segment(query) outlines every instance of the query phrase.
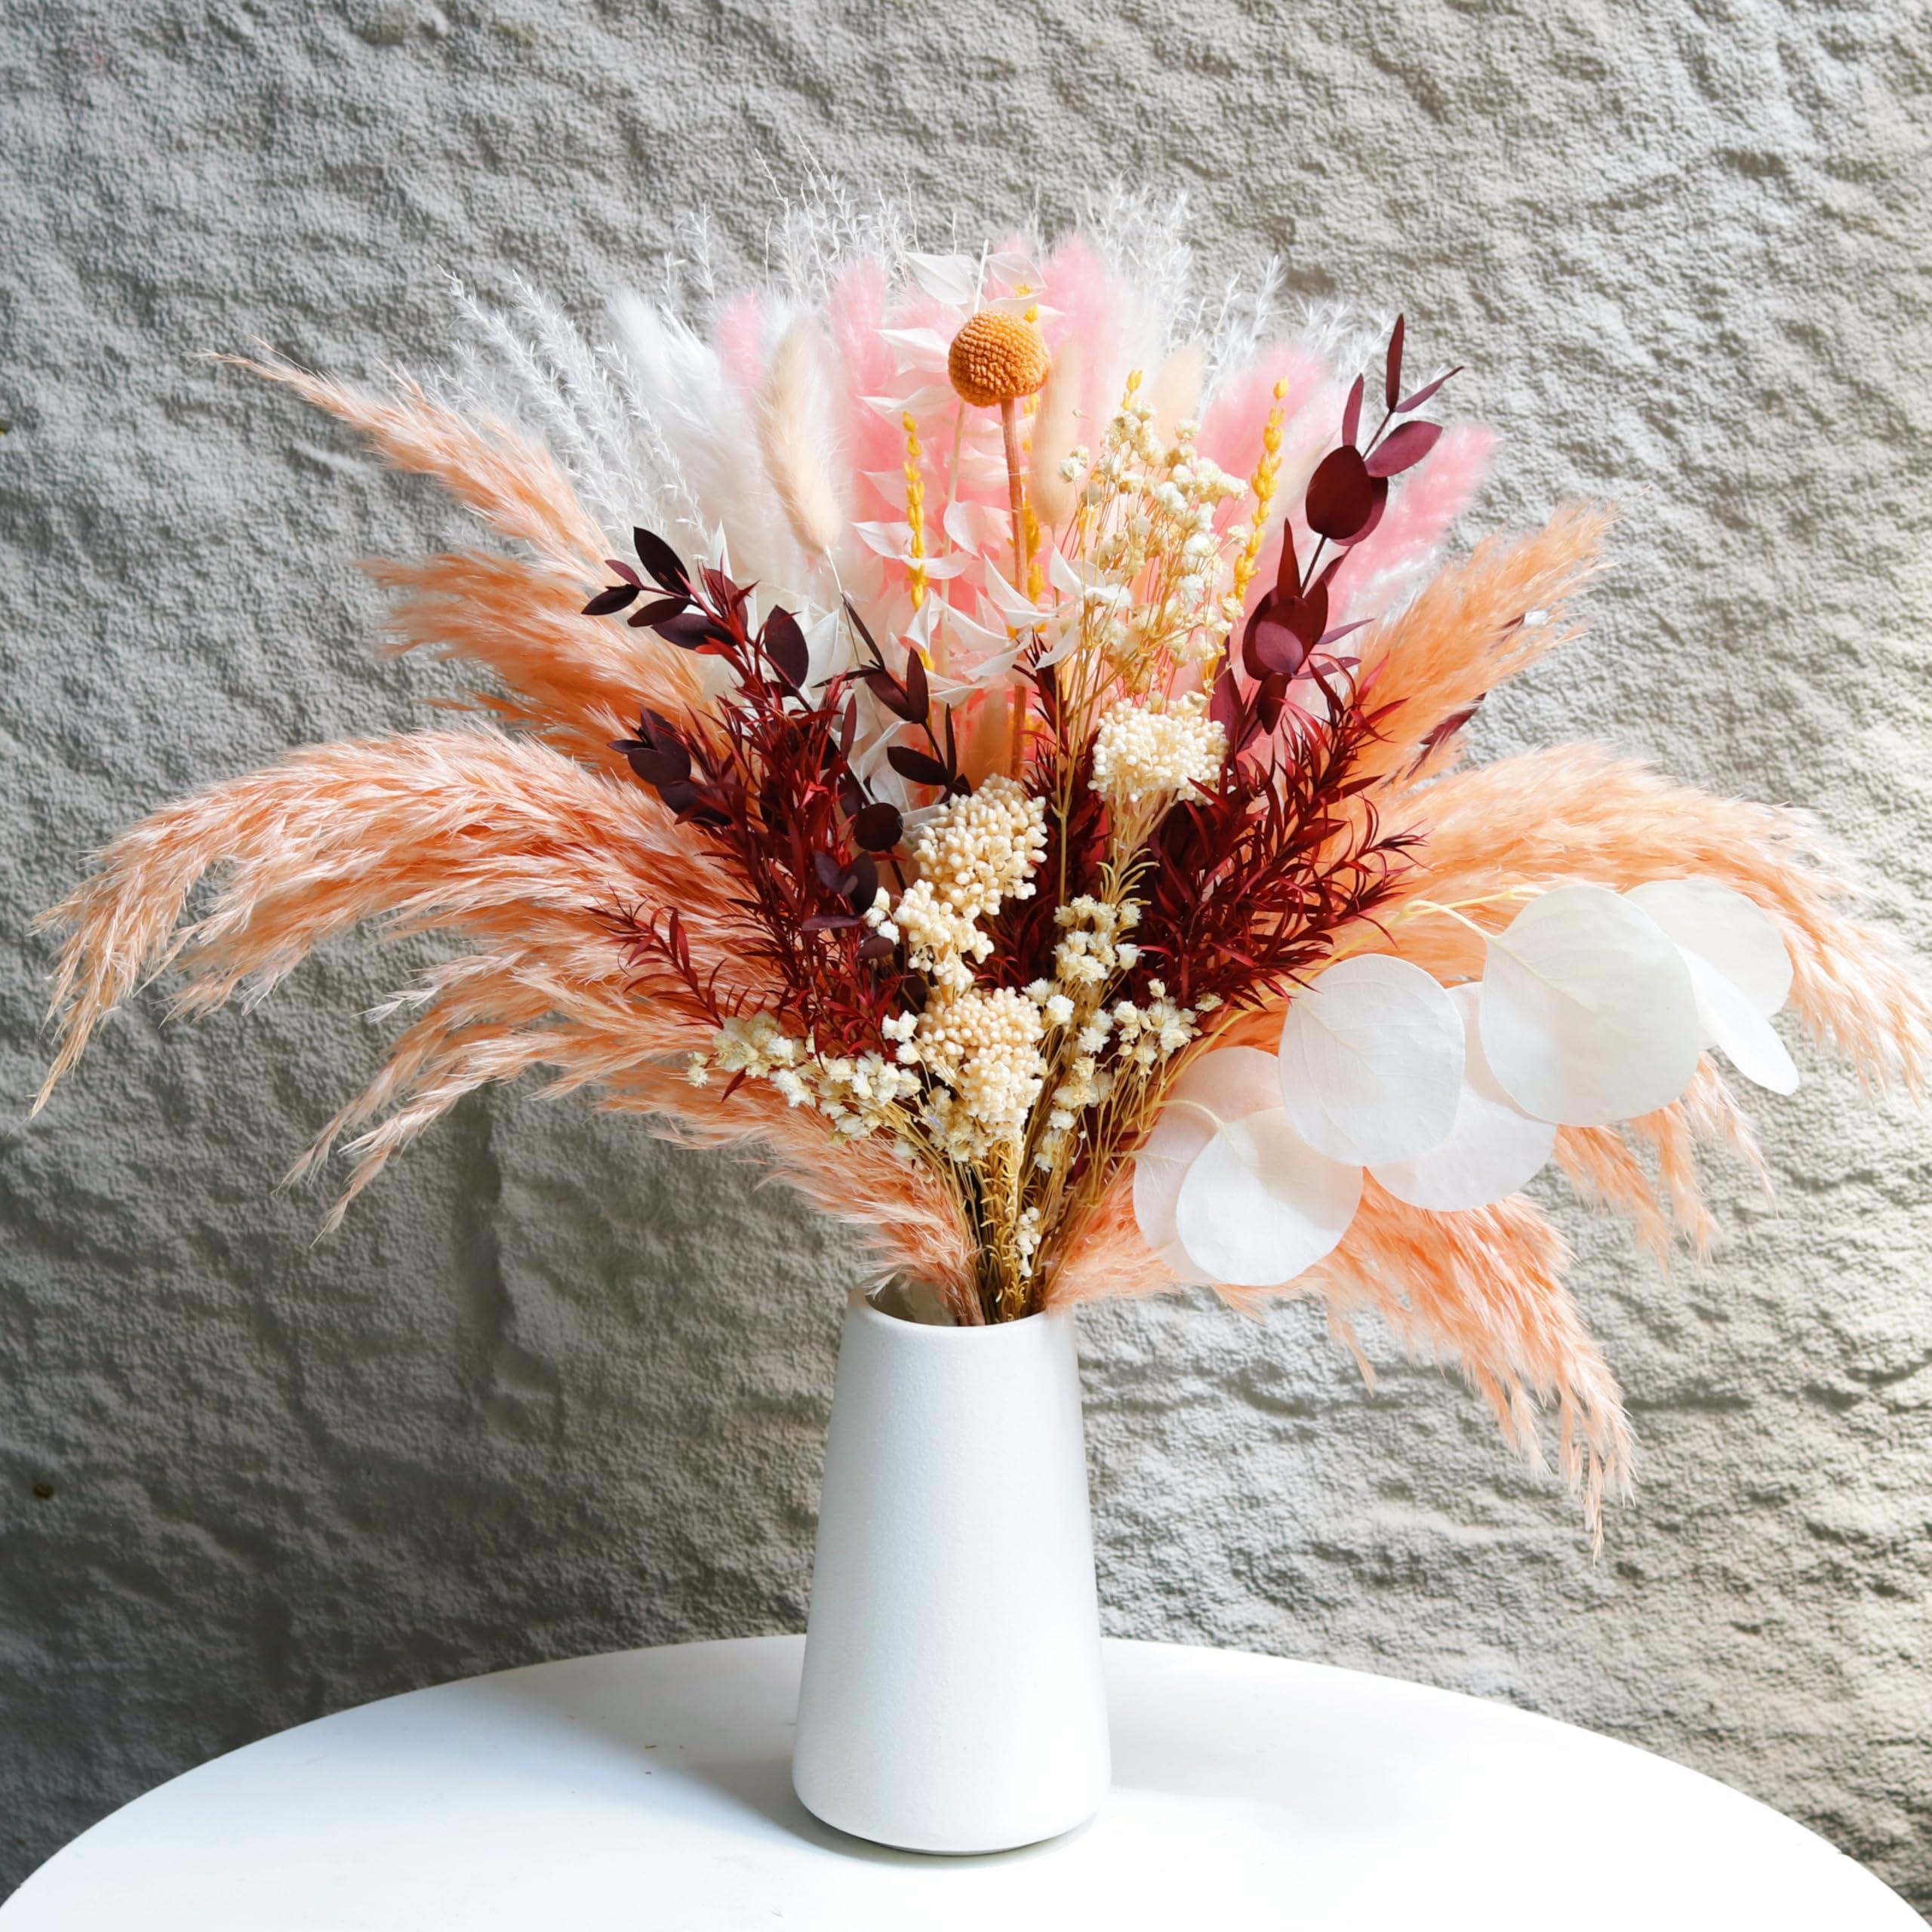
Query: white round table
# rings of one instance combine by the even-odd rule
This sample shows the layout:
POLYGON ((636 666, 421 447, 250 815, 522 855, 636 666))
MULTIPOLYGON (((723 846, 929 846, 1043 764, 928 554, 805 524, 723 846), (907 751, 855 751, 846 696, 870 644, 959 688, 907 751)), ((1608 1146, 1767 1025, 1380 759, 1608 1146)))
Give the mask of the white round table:
POLYGON ((1122 1641, 1107 1644, 1116 1783, 1098 1819, 1063 1839, 1002 1856, 949 1860, 879 1850, 818 1825, 791 1794, 789 1758, 802 1639, 771 1638, 659 1648, 540 1666, 401 1696, 311 1723, 220 1758, 128 1804, 59 1853, 0 1909, 0 1932, 1087 1932, 1087 1927, 1418 1932, 1536 1921, 1620 1932, 1905 1932, 1923 1922, 1897 1896, 1814 1835, 1724 1786, 1633 1748, 1506 1706, 1368 1675, 1243 1654, 1122 1641))

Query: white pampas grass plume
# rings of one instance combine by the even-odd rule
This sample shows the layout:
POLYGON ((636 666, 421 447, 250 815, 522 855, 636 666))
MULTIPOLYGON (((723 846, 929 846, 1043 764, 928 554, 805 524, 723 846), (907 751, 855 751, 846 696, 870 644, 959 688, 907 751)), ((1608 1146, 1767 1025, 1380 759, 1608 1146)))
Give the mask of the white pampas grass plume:
POLYGON ((766 471, 799 545, 810 556, 829 555, 843 532, 844 520, 829 466, 832 432, 817 323, 809 313, 801 313, 790 323, 777 345, 759 400, 757 433, 766 471))
POLYGON ((1068 521, 1074 510, 1079 483, 1061 475, 1061 467, 1078 443, 1080 423, 1079 407, 1083 378, 1083 358, 1077 342, 1063 343, 1054 355, 1032 426, 1029 466, 1030 492, 1036 515, 1044 528, 1057 528, 1068 521))
POLYGON ((715 349, 676 317, 631 292, 620 292, 608 303, 628 407, 663 436, 692 503, 685 528, 666 531, 675 542, 688 531, 691 549, 703 549, 715 531, 724 533, 735 572, 743 581, 789 587, 797 574, 798 559, 778 503, 763 477, 750 414, 715 349))

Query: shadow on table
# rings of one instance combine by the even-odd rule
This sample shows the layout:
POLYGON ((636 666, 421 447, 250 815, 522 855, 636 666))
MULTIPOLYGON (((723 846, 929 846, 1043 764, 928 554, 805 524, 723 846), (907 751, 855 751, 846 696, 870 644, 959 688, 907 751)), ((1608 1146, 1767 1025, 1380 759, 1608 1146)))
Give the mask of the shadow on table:
POLYGON ((1087 1826, 1038 1845, 996 1854, 966 1856, 923 1854, 878 1845, 827 1826, 804 1808, 791 1786, 791 1723, 771 1738, 729 1740, 714 1752, 680 1742, 679 1712, 662 1694, 635 1704, 620 1696, 574 1695, 567 1680, 560 1684, 553 1666, 541 1674, 513 1672, 466 1686, 470 1712, 500 1730, 504 1721, 531 1746, 524 1772, 534 1781, 546 1779, 546 1740, 558 1746, 555 1771, 577 1783, 594 1765, 602 1799, 623 1802, 628 1792, 657 1815, 736 1832, 761 1829, 845 1858, 907 1868, 949 1870, 1046 1857, 1084 1835, 1087 1826))

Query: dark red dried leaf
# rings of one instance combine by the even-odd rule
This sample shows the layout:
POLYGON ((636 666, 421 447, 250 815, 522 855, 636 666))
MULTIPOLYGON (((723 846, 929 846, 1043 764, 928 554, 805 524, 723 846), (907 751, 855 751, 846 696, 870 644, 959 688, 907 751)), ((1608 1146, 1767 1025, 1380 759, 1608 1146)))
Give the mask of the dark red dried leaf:
POLYGON ((1357 540, 1374 511, 1377 484, 1369 475, 1361 454, 1346 441, 1322 459, 1311 478, 1307 491, 1306 513, 1309 527, 1318 534, 1343 545, 1357 540))
POLYGON ((848 597, 843 599, 843 608, 848 619, 867 651, 875 667, 883 663, 882 655, 869 629, 857 608, 848 597))
POLYGON ((642 580, 634 568, 622 559, 607 558, 604 560, 607 568, 624 581, 642 589, 642 580))
POLYGON ((1371 620, 1358 620, 1324 632, 1316 641, 1318 647, 1324 649, 1341 638, 1367 626, 1371 620))
MULTIPOLYGON (((672 614, 654 622, 654 626, 665 640, 683 649, 700 651, 730 646, 734 641, 712 620, 698 611, 685 611, 680 614, 672 614)), ((642 613, 635 622, 642 622, 642 613)))
POLYGON ((903 819, 899 810, 888 801, 879 801, 867 805, 853 818, 851 829, 855 841, 864 850, 873 852, 888 852, 897 846, 903 835, 903 819))
POLYGON ((1374 533, 1385 512, 1388 500, 1389 485, 1386 478, 1374 478, 1371 480, 1371 496, 1369 509, 1365 519, 1350 537, 1336 540, 1345 548, 1359 543, 1374 533))
POLYGON ((1325 570, 1305 595, 1279 601, 1273 614, 1306 645, 1312 645, 1319 638, 1327 623, 1330 604, 1329 586, 1332 573, 1325 570))
POLYGON ((1434 379, 1395 405, 1395 413, 1405 415, 1419 407, 1431 398, 1452 377, 1462 372, 1462 365, 1458 365, 1434 379))
POLYGON ((1442 720, 1426 734, 1421 742, 1424 751, 1432 751, 1467 724, 1480 708, 1482 701, 1480 698, 1442 720))
POLYGON ((869 934, 859 946, 857 956, 862 961, 870 962, 888 957, 895 949, 895 943, 881 934, 869 934))
POLYGON ((870 675, 874 694, 881 704, 900 718, 913 724, 924 724, 929 712, 929 699, 924 668, 915 653, 909 653, 906 678, 903 682, 881 666, 870 675))
POLYGON ((909 709, 903 715, 911 722, 924 724, 930 714, 930 702, 928 683, 925 665, 918 650, 909 648, 906 672, 903 681, 909 709))
POLYGON ((911 746, 896 744, 888 749, 888 760, 894 770, 915 783, 943 788, 949 786, 954 776, 939 760, 911 746))
POLYGON ((1405 329, 1405 318, 1399 313, 1392 328, 1387 348, 1385 366, 1385 407, 1393 411, 1400 393, 1400 382, 1405 329))
POLYGON ((766 656, 782 678, 795 691, 802 691, 809 672, 809 651, 803 632, 792 613, 779 608, 769 614, 761 632, 760 643, 766 656))
POLYGON ((682 597, 670 597, 655 599, 641 607, 626 620, 629 625, 637 629, 661 626, 666 620, 675 617, 686 608, 686 601, 682 597))
POLYGON ((678 555, 664 539, 651 531, 640 528, 634 529, 634 543, 640 561, 651 578, 667 592, 688 592, 691 586, 688 574, 678 555))
POLYGON ((691 756, 681 745, 675 744, 659 747, 637 744, 626 748, 626 754, 631 768, 638 777, 665 794, 666 789, 679 786, 689 779, 691 770, 691 756))
POLYGON ((1350 388, 1343 411, 1341 429, 1341 440, 1345 445, 1354 446, 1357 438, 1364 388, 1364 378, 1358 374, 1350 388))
POLYGON ((855 914, 820 914, 811 915, 800 922, 800 930, 808 933, 848 929, 860 925, 862 921, 855 914))
POLYGON ((1223 669, 1217 678, 1210 700, 1208 714, 1232 740, 1241 707, 1240 692, 1232 669, 1223 669))
POLYGON ((1277 574, 1276 589, 1284 595, 1298 592, 1301 587, 1301 574, 1294 531, 1284 520, 1281 525, 1282 549, 1277 574))
POLYGON ((598 617, 611 614, 626 608, 638 597, 640 589, 633 583, 626 583, 601 590, 592 596, 582 608, 581 615, 598 617))
POLYGON ((1386 478, 1397 475, 1419 463, 1427 455, 1442 434, 1442 426, 1430 421, 1412 421, 1398 426, 1367 457, 1365 465, 1371 477, 1386 478))
POLYGON ((1272 676, 1291 677, 1300 669, 1307 654, 1307 645, 1289 627, 1271 617, 1250 626, 1243 646, 1244 668, 1258 681, 1272 676))

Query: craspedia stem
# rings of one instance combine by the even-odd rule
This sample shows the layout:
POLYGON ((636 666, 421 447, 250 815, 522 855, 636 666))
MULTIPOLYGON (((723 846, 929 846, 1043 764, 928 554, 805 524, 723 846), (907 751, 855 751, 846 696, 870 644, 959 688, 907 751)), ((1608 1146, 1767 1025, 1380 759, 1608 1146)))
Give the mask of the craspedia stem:
POLYGON ((1006 398, 1000 405, 1004 453, 1008 475, 1010 509, 1012 522, 1015 588, 1023 591, 1031 558, 1026 537, 1026 503, 1022 457, 1018 434, 1017 400, 1006 398))

